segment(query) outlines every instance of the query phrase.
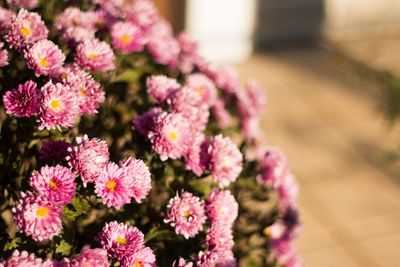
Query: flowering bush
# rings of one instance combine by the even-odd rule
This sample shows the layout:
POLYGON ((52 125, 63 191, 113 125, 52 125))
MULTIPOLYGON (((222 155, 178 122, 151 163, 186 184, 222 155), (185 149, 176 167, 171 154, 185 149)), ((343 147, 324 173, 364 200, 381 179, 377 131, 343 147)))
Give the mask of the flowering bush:
POLYGON ((283 153, 278 149, 265 145, 259 127, 260 116, 266 102, 258 82, 250 81, 242 88, 236 71, 230 67, 213 65, 199 55, 196 42, 186 32, 174 37, 170 25, 161 17, 150 0, 123 1, 119 0, 65 1, 7 0, 0 9, 0 88, 3 100, 0 110, 1 135, 0 154, 0 266, 236 266, 300 266, 300 262, 292 243, 298 231, 297 185, 283 153))

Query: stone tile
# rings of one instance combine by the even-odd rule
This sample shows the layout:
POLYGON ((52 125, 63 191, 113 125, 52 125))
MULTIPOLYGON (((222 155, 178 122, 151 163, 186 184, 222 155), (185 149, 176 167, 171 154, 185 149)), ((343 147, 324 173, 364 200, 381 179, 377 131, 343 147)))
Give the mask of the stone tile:
POLYGON ((359 266, 354 259, 352 259, 343 249, 338 246, 332 246, 334 247, 323 248, 308 252, 302 253, 303 260, 304 262, 304 266, 311 267, 339 267, 337 266, 344 267, 355 267, 359 266))

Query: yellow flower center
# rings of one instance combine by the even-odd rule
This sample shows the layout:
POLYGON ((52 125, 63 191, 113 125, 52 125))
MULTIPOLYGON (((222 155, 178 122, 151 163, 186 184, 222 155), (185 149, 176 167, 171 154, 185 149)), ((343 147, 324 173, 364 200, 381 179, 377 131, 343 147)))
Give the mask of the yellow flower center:
POLYGON ((30 28, 23 25, 20 29, 23 36, 25 37, 29 37, 31 35, 31 31, 30 28))
POLYGON ((40 58, 39 65, 41 68, 45 68, 48 67, 49 63, 47 59, 46 58, 42 58, 41 60, 40 58))
POLYGON ((139 261, 135 261, 132 265, 132 267, 143 267, 142 263, 139 261))
POLYGON ((87 56, 88 58, 93 59, 98 57, 98 55, 93 53, 89 53, 87 56))
POLYGON ((265 236, 270 236, 271 232, 271 231, 270 227, 265 227, 262 232, 265 236))
POLYGON ((124 34, 120 36, 120 41, 125 44, 130 44, 132 40, 132 37, 126 34, 124 34))
POLYGON ((57 189, 58 188, 58 184, 52 179, 50 179, 49 182, 49 184, 52 188, 57 189))
POLYGON ((177 136, 177 133, 175 132, 170 132, 168 136, 170 140, 176 140, 177 136))
POLYGON ((81 96, 85 96, 86 94, 86 88, 83 88, 83 87, 79 89, 79 95, 81 96))
POLYGON ((114 192, 115 192, 117 186, 117 182, 115 180, 111 180, 106 183, 106 187, 109 191, 114 192))
POLYGON ((54 110, 58 110, 61 109, 62 106, 61 105, 60 101, 57 99, 52 99, 50 102, 50 108, 54 110))
POLYGON ((46 207, 39 207, 36 211, 36 216, 40 218, 46 217, 48 215, 49 211, 50 210, 46 207))
POLYGON ((183 215, 186 219, 187 218, 190 216, 190 211, 189 210, 185 210, 183 213, 183 215))
POLYGON ((199 94, 202 94, 204 92, 204 88, 203 87, 199 87, 194 90, 199 94))
POLYGON ((118 236, 115 240, 118 244, 123 246, 126 245, 127 242, 125 238, 126 237, 118 236))

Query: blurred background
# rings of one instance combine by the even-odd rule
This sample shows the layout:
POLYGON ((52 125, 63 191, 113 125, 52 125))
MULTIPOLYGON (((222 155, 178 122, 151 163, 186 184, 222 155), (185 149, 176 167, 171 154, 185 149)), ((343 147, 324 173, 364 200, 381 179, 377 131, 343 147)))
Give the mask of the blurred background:
POLYGON ((400 23, 400 1, 394 0, 179 0, 166 1, 157 1, 162 13, 173 25, 176 32, 183 30, 188 31, 199 40, 202 54, 213 61, 236 64, 243 81, 254 77, 262 82, 269 100, 263 121, 263 128, 269 143, 282 148, 287 153, 293 170, 301 186, 300 203, 304 228, 297 245, 303 257, 305 266, 400 266, 400 168, 399 159, 400 131, 397 120, 400 109, 400 23))

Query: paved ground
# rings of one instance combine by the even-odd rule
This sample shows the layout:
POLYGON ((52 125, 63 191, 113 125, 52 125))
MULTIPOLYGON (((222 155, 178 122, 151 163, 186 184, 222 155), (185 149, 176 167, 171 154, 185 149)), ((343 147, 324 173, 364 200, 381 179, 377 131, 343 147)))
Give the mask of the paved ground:
POLYGON ((400 127, 390 128, 386 122, 375 98, 365 91, 371 85, 360 83, 356 77, 344 69, 340 59, 330 53, 318 48, 305 48, 303 49, 270 52, 266 54, 260 53, 238 67, 243 78, 257 77, 263 83, 269 96, 269 100, 263 126, 270 143, 281 147, 287 152, 293 171, 297 176, 301 186, 300 205, 304 224, 303 233, 298 242, 298 247, 304 259, 305 266, 327 267, 332 266, 348 267, 353 266, 400 266, 400 163, 389 164, 387 159, 390 152, 400 146, 400 127))

